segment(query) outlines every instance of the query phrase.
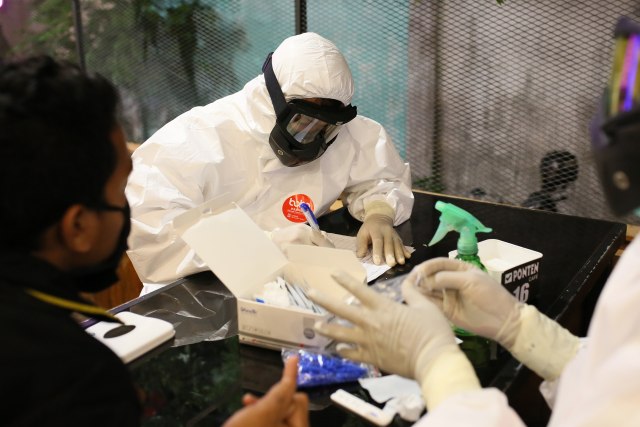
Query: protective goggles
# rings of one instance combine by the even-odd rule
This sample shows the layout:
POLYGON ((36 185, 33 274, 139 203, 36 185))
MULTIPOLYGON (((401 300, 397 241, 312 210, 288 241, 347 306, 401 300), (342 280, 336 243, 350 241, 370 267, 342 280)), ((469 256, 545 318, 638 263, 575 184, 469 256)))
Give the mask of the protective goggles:
POLYGON ((310 144, 320 137, 327 141, 332 142, 336 137, 342 124, 351 119, 336 111, 330 107, 324 107, 302 100, 292 100, 287 104, 289 108, 289 113, 285 119, 280 121, 285 125, 286 131, 301 145, 310 144))
POLYGON ((638 72, 640 55, 640 26, 624 16, 617 23, 614 34, 615 40, 612 69, 609 84, 602 97, 591 125, 592 151, 609 205, 617 215, 623 215, 640 205, 640 132, 640 77, 638 72))
POLYGON ((640 55, 640 26, 626 18, 621 18, 616 26, 615 33, 615 43, 613 59, 613 65, 608 90, 608 94, 607 117, 611 117, 619 113, 629 111, 638 104, 640 96, 640 76, 638 72, 640 55))
MULTIPOLYGON (((270 52, 262 68, 266 84, 276 115, 276 123, 269 139, 270 145, 282 163, 288 166, 299 166, 319 158, 333 142, 336 138, 341 126, 357 116, 357 108, 351 105, 345 106, 329 106, 318 104, 302 99, 295 99, 287 102, 272 68, 272 54, 270 52)), ((323 101, 339 103, 333 100, 321 100, 323 101)))

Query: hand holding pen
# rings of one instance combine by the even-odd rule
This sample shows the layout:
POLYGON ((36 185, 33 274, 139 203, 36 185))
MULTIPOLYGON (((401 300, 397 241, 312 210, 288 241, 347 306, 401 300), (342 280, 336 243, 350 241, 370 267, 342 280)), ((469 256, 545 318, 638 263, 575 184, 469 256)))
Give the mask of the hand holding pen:
POLYGON ((309 205, 305 202, 300 202, 299 206, 308 222, 309 226, 313 229, 318 231, 320 230, 318 222, 314 214, 309 205))
POLYGON ((308 204, 302 201, 299 206, 306 218, 308 223, 312 230, 312 236, 311 240, 313 244, 317 246, 330 247, 336 247, 328 238, 325 232, 321 231, 317 220, 313 212, 308 204))

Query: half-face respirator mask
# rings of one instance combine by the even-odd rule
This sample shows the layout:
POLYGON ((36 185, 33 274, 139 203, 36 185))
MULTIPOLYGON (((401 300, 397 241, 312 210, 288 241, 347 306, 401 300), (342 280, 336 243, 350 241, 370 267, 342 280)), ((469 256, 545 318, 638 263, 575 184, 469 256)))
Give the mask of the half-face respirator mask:
POLYGON ((592 149, 598 170, 609 205, 616 215, 623 215, 640 206, 640 75, 639 71, 640 45, 640 26, 624 16, 618 21, 615 31, 615 43, 613 65, 609 84, 602 98, 591 126, 592 149))
POLYGON ((272 52, 267 57, 262 68, 267 88, 276 114, 276 123, 270 135, 269 140, 270 145, 279 160, 286 166, 292 167, 303 165, 319 158, 335 140, 342 125, 352 120, 357 114, 357 108, 351 105, 335 107, 324 106, 302 99, 295 99, 287 102, 283 94, 272 67, 272 52))

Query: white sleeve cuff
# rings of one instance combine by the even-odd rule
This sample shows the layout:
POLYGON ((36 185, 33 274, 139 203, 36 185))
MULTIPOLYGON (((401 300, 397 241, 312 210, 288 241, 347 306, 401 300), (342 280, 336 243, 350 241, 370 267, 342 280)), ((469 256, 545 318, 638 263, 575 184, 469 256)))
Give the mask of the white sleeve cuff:
POLYGON ((512 349, 508 349, 515 358, 546 380, 553 380, 559 377, 567 363, 574 358, 580 344, 580 340, 556 322, 539 312, 533 305, 523 305, 520 318, 521 326, 512 349))

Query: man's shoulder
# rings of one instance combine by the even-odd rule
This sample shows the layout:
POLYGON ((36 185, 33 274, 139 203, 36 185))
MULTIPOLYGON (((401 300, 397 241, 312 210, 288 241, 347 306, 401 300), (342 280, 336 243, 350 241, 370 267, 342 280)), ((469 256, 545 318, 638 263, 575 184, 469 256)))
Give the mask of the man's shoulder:
POLYGON ((67 358, 71 355, 84 354, 88 357, 99 357, 111 354, 111 351, 84 331, 82 327, 73 320, 70 313, 60 308, 43 303, 16 289, 0 288, 0 333, 7 348, 11 348, 10 352, 0 352, 0 360, 6 361, 10 358, 14 360, 34 361, 40 359, 67 358))
POLYGON ((166 147, 174 146, 181 150, 194 145, 200 139, 209 143, 216 141, 220 143, 232 142, 232 138, 219 137, 221 133, 228 133, 229 131, 240 132, 240 125, 229 118, 229 112, 234 108, 232 104, 222 102, 219 100, 207 105, 195 107, 174 118, 162 126, 145 141, 135 153, 139 154, 155 145, 166 147))
POLYGON ((127 368, 111 350, 85 332, 82 327, 70 318, 70 314, 54 307, 49 307, 34 300, 17 289, 0 288, 0 333, 3 337, 3 349, 0 353, 0 397, 6 404, 11 403, 5 412, 6 419, 27 425, 39 425, 42 421, 54 426, 58 419, 62 425, 83 425, 81 420, 90 420, 91 414, 82 412, 87 408, 108 415, 111 407, 123 409, 117 423, 104 424, 97 419, 95 425, 130 425, 135 425, 138 415, 137 403, 127 368))
POLYGON ((358 114, 353 120, 348 123, 347 124, 347 125, 352 124, 358 124, 362 125, 363 124, 368 125, 374 127, 383 127, 381 123, 377 121, 376 120, 366 116, 358 114))

